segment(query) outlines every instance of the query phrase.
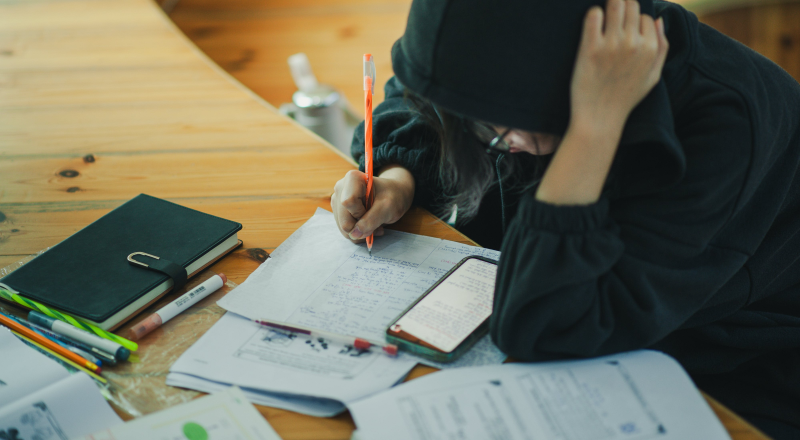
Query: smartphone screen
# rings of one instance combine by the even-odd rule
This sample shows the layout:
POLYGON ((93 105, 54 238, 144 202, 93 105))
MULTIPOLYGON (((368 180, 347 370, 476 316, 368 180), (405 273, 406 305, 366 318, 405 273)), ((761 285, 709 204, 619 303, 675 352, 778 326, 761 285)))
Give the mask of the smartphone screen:
POLYGON ((489 318, 492 311, 494 290, 497 267, 496 263, 473 257, 463 260, 458 267, 442 280, 390 327, 389 331, 396 334, 403 332, 413 339, 417 339, 442 352, 449 353, 454 350, 489 318))

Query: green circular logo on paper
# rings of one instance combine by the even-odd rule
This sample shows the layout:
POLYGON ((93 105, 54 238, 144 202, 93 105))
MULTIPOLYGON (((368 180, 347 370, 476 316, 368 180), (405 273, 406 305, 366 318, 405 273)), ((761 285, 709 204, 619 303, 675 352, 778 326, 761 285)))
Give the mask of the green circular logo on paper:
POLYGON ((188 422, 183 427, 183 433, 188 440, 208 440, 209 437, 207 432, 202 426, 198 424, 193 422, 188 422))

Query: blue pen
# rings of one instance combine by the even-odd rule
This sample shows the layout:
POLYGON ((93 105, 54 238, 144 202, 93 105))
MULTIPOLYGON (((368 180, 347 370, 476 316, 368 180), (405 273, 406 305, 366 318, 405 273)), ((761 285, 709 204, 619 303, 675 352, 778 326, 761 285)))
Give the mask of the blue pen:
POLYGON ((53 332, 35 324, 30 322, 26 322, 28 327, 35 330, 54 341, 59 341, 67 345, 69 350, 75 351, 68 347, 73 347, 81 350, 100 360, 107 365, 116 365, 116 360, 113 356, 98 349, 87 345, 73 339, 53 332))

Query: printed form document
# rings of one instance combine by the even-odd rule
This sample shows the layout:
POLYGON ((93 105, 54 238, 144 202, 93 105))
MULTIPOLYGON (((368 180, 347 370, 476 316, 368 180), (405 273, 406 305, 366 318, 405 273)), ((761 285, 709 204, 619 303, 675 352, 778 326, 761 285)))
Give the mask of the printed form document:
MULTIPOLYGON (((371 258, 365 245, 355 245, 341 236, 331 213, 319 208, 315 215, 294 233, 242 284, 217 303, 229 312, 171 367, 167 384, 211 392, 234 383, 239 386, 251 401, 317 416, 329 416, 343 411, 345 404, 390 387, 400 381, 420 359, 405 353, 393 359, 375 350, 357 350, 350 346, 293 334, 287 335, 256 324, 250 320, 280 321, 351 336, 383 340, 385 329, 392 320, 465 256, 476 255, 497 259, 500 252, 439 239, 389 230, 375 241, 371 258)), ((502 364, 506 356, 486 336, 460 360, 448 365, 423 362, 438 367, 502 364)))
POLYGON ((644 350, 586 360, 530 364, 516 363, 493 366, 447 370, 434 373, 349 405, 358 430, 352 438, 360 440, 402 440, 409 439, 448 440, 452 439, 471 440, 493 439, 516 440, 556 439, 563 440, 684 440, 688 439, 731 440, 726 431, 685 372, 675 360, 659 352, 644 350))

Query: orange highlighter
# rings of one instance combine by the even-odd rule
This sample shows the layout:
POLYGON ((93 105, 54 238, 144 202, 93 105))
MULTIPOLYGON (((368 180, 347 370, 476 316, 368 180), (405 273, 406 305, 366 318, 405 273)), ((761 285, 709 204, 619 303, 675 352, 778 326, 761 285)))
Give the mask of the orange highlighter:
MULTIPOLYGON (((365 99, 365 169, 367 184, 366 197, 366 210, 370 209, 374 201, 373 182, 373 161, 372 128, 372 103, 374 92, 374 88, 376 73, 373 58, 371 54, 364 54, 363 59, 363 68, 365 99)), ((373 233, 366 237, 367 244, 370 256, 374 238, 373 233)))

